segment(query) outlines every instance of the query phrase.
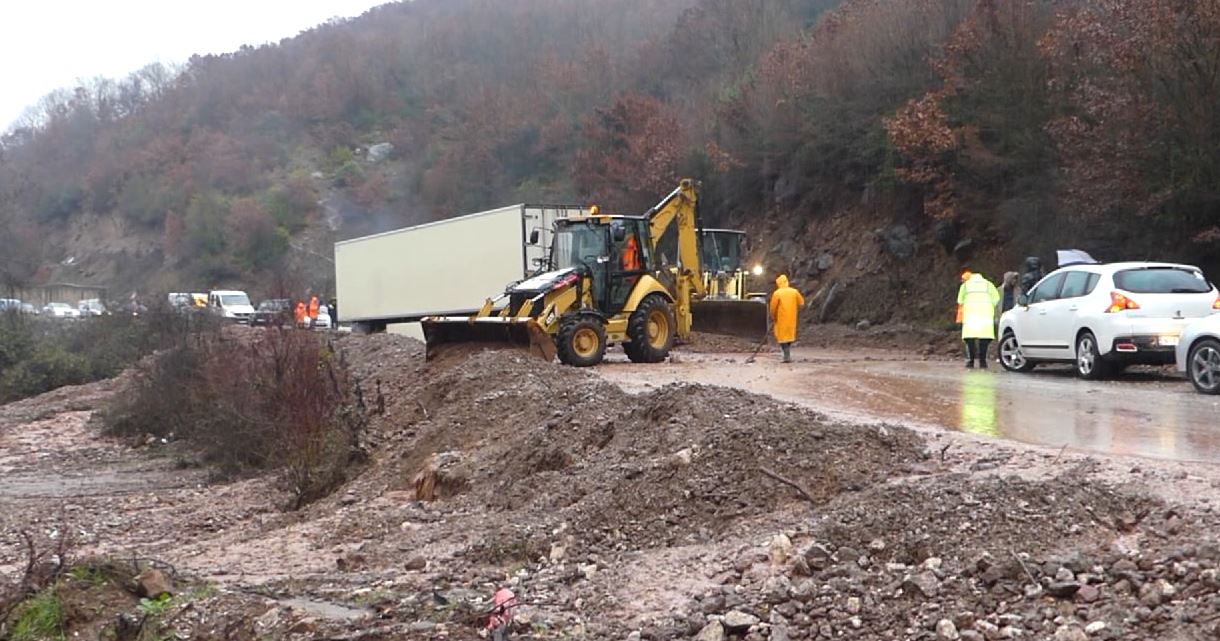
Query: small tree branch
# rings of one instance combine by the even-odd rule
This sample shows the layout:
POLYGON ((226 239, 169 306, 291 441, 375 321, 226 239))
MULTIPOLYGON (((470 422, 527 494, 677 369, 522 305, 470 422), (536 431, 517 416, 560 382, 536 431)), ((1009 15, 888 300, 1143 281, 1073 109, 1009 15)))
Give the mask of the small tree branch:
POLYGON ((796 482, 764 467, 760 466, 758 469, 762 474, 794 489, 806 500, 816 506, 818 502, 809 492, 796 482))

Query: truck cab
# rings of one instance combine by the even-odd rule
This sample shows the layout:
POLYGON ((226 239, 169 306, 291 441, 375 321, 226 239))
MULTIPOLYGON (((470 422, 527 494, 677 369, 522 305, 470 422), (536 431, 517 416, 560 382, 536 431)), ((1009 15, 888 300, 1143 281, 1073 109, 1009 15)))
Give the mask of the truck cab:
POLYGON ((208 293, 208 309, 213 313, 225 319, 244 324, 248 324, 254 313, 254 309, 247 294, 243 291, 237 290, 214 290, 208 293))

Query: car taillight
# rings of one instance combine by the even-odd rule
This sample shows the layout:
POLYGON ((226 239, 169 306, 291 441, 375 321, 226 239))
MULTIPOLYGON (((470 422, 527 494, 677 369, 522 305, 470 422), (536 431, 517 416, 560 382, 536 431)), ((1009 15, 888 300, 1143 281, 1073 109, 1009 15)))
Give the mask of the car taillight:
POLYGON ((1216 300, 1214 301, 1212 306, 1213 310, 1220 310, 1220 294, 1218 294, 1216 300))
POLYGON ((1114 313, 1123 311, 1140 309, 1140 306, 1133 300, 1121 293, 1117 292, 1111 292, 1111 304, 1106 311, 1108 313, 1114 313))

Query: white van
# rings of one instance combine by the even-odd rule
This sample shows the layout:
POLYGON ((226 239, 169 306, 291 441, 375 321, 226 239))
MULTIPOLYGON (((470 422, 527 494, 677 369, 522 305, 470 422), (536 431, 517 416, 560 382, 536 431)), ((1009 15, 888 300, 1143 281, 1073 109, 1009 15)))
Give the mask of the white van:
POLYGON ((254 313, 254 309, 247 294, 238 290, 212 290, 208 296, 208 309, 213 313, 223 318, 241 323, 248 324, 254 313))

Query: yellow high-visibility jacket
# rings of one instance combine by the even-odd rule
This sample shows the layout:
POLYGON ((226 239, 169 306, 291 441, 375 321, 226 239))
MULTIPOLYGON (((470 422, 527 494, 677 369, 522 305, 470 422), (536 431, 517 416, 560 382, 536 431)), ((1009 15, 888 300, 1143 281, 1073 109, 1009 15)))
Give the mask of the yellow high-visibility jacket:
POLYGON ((958 303, 962 311, 962 339, 995 339, 995 310, 1002 297, 997 288, 980 274, 976 273, 959 286, 958 303))

